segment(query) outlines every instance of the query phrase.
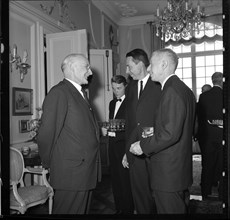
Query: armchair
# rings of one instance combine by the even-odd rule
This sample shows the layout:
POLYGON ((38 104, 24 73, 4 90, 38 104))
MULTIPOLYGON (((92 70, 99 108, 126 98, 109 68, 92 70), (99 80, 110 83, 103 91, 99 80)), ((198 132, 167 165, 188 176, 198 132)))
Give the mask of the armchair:
POLYGON ((10 204, 10 209, 15 210, 22 214, 26 212, 28 208, 41 204, 45 203, 49 197, 49 214, 53 213, 52 212, 53 197, 54 193, 52 188, 48 182, 46 176, 48 170, 41 168, 25 168, 24 164, 24 160, 22 155, 20 151, 10 146, 10 204), (38 185, 26 186, 23 179, 25 173, 29 173, 37 175, 42 175, 44 185, 38 185))

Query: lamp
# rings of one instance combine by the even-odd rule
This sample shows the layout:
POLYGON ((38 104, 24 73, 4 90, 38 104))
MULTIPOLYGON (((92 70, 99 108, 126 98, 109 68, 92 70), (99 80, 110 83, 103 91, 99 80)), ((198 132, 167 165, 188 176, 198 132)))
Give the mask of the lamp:
POLYGON ((12 65, 15 64, 16 69, 19 69, 20 77, 20 81, 23 82, 25 74, 26 75, 28 71, 28 70, 31 66, 27 63, 26 63, 28 56, 28 54, 26 50, 24 50, 22 61, 21 58, 18 54, 17 56, 17 47, 14 43, 13 50, 12 54, 10 50, 10 57, 9 61, 11 65, 11 73, 12 71, 12 65))
POLYGON ((191 37, 193 31, 197 31, 198 34, 199 32, 199 26, 201 23, 201 19, 203 15, 203 13, 201 10, 199 2, 198 3, 196 9, 192 8, 192 4, 188 4, 188 0, 169 0, 167 1, 167 5, 168 6, 163 9, 162 13, 160 13, 159 5, 158 4, 157 11, 157 18, 156 22, 154 22, 156 25, 156 35, 159 36, 161 31, 162 41, 165 34, 165 37, 170 39, 170 38, 177 41, 183 38, 191 37))

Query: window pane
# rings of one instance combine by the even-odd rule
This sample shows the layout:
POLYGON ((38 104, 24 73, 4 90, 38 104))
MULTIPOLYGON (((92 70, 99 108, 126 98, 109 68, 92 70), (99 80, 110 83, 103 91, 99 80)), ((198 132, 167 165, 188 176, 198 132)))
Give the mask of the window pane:
POLYGON ((216 66, 216 71, 218 72, 222 72, 223 74, 223 66, 216 66))
POLYGON ((179 58, 178 67, 176 68, 182 68, 182 58, 179 58))
POLYGON ((183 53, 190 52, 191 52, 191 46, 188 46, 182 45, 182 49, 183 53))
POLYGON ((212 82, 211 77, 207 78, 206 79, 206 84, 210 84, 212 86, 213 85, 212 82))
POLYGON ((175 72, 176 75, 181 79, 182 79, 182 69, 177 69, 175 72))
POLYGON ((223 29, 217 29, 216 32, 218 35, 223 36, 223 29))
POLYGON ((214 66, 210 66, 212 67, 206 67, 206 77, 208 77, 212 75, 215 71, 215 70, 214 66))
POLYGON ((223 55, 215 55, 215 65, 223 65, 223 55))
POLYGON ((209 36, 207 37, 212 37, 216 34, 215 33, 214 29, 209 30, 205 31, 205 35, 209 36))
POLYGON ((196 57, 196 66, 205 66, 205 57, 203 56, 198 56, 200 57, 196 57))
POLYGON ((223 48, 223 43, 220 41, 215 41, 215 50, 222 50, 223 48))
POLYGON ((204 51, 205 50, 204 47, 204 43, 200 43, 202 44, 196 44, 195 46, 195 50, 198 51, 204 51))
POLYGON ((199 77, 205 77, 205 67, 200 67, 196 68, 196 76, 199 77))
POLYGON ((191 90, 192 88, 192 79, 183 79, 183 81, 191 90))
POLYGON ((206 62, 206 66, 213 66, 215 64, 214 61, 214 56, 206 56, 205 58, 206 62))
POLYGON ((196 92, 197 96, 196 95, 197 98, 197 102, 199 99, 199 97, 201 93, 201 89, 200 88, 196 90, 198 91, 196 92))
POLYGON ((212 42, 208 42, 210 43, 205 42, 205 49, 206 51, 213 50, 214 50, 214 43, 212 42))
POLYGON ((173 47, 173 51, 176 53, 182 53, 182 46, 181 45, 176 47, 174 45, 173 47))
POLYGON ((183 78, 192 78, 192 69, 190 68, 184 68, 183 71, 183 78))
POLYGON ((182 61, 183 59, 183 67, 191 67, 191 57, 187 58, 183 58, 182 61))
POLYGON ((196 80, 196 84, 197 88, 201 88, 205 83, 206 85, 206 81, 205 78, 197 78, 196 80))
MULTIPOLYGON (((194 44, 190 46, 186 46, 182 44, 176 47, 171 48, 177 53, 179 53, 180 59, 179 58, 178 68, 176 71, 177 76, 184 81, 190 89, 194 88, 194 93, 198 99, 201 92, 201 87, 205 84, 209 84, 213 87, 211 77, 215 71, 223 72, 223 53, 222 55, 223 47, 223 40, 217 40, 214 42, 204 42, 200 44, 194 44), (195 46, 195 51, 193 50, 195 46), (196 77, 195 79, 192 77, 196 77)), ((201 33, 194 32, 195 34, 194 36, 199 39, 205 35, 211 37, 217 34, 223 37, 223 31, 222 27, 210 23, 206 23, 202 22, 199 28, 201 33)))

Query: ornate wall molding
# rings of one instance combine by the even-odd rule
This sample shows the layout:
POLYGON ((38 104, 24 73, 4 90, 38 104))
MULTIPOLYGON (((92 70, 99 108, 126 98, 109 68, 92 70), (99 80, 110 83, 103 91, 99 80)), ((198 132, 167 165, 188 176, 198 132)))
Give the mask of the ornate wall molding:
POLYGON ((53 3, 53 5, 49 6, 47 6, 41 3, 40 6, 43 12, 49 15, 51 15, 53 12, 54 8, 56 8, 58 9, 58 13, 60 20, 59 18, 59 22, 64 23, 66 22, 70 27, 72 30, 76 30, 77 28, 74 22, 70 19, 69 14, 69 9, 68 2, 65 0, 54 0, 53 3))

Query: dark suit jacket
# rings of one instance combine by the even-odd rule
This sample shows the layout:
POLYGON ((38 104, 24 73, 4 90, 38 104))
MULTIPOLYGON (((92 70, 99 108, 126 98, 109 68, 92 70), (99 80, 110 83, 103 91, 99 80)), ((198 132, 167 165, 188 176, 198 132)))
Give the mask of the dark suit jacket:
POLYGON ((38 137, 38 143, 39 151, 42 161, 43 166, 50 168, 50 176, 51 184, 55 189, 70 190, 88 190, 96 187, 96 181, 100 179, 100 166, 99 143, 99 128, 87 103, 79 92, 68 80, 65 79, 52 88, 46 97, 43 104, 43 112, 38 137))
POLYGON ((130 164, 135 160, 135 156, 129 152, 131 144, 141 139, 142 128, 146 126, 155 126, 155 120, 157 108, 158 108, 161 94, 160 84, 152 81, 150 76, 145 86, 140 99, 138 99, 138 80, 132 80, 128 85, 126 89, 126 101, 127 99, 126 108, 126 142, 127 140, 126 149, 126 153, 128 160, 130 164))
POLYGON ((216 126, 210 125, 207 121, 208 119, 211 123, 213 119, 214 120, 221 120, 223 119, 223 115, 222 111, 223 107, 223 97, 222 90, 219 86, 215 86, 208 91, 201 94, 197 105, 198 127, 198 133, 197 137, 199 141, 204 142, 207 140, 213 140, 218 142, 221 143, 223 136, 223 129, 220 128, 216 126))
MULTIPOLYGON (((119 108, 115 117, 115 119, 125 119, 126 102, 126 98, 125 98, 119 108)), ((118 142, 123 141, 124 143, 122 144, 125 144, 125 132, 116 132, 116 137, 111 139, 114 141, 112 142, 118 142)), ((116 99, 114 99, 110 102, 109 107, 109 119, 113 119, 115 108, 116 103, 116 99)))
POLYGON ((192 136, 195 117, 195 110, 196 100, 191 90, 175 75, 174 75, 166 81, 164 86, 156 120, 155 131, 154 136, 141 140, 140 144, 144 154, 151 155, 151 183, 152 189, 169 192, 181 191, 187 189, 192 183, 192 136))

